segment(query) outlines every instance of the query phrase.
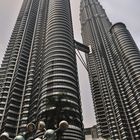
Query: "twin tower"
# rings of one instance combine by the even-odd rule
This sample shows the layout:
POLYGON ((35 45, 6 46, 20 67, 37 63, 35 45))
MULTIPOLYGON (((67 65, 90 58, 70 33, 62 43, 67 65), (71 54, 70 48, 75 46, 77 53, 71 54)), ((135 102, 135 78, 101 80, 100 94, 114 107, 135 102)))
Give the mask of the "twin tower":
MULTIPOLYGON (((0 133, 7 131, 13 139, 17 134, 26 132, 27 124, 32 122, 36 124, 40 119, 46 123, 46 129, 50 128, 55 129, 61 120, 66 120, 69 124, 69 128, 61 136, 61 140, 84 140, 81 105, 77 72, 77 67, 75 47, 76 42, 74 39, 73 34, 70 4, 70 0, 24 0, 14 28, 0 69, 0 133)), ((130 34, 123 23, 119 23, 112 26, 103 8, 97 0, 81 0, 81 12, 80 17, 82 28, 82 36, 85 45, 90 47, 90 52, 85 54, 88 66, 89 75, 94 103, 98 130, 98 135, 106 138, 110 138, 113 140, 140 140, 140 94, 140 56, 139 51, 130 34)))
POLYGON ((24 0, 19 14, 7 49, 4 57, 0 71, 0 119, 0 131, 3 132, 5 131, 9 133, 12 138, 19 133, 26 132, 26 125, 31 122, 36 123, 40 120, 46 121, 46 129, 51 128, 55 128, 61 120, 65 120, 69 122, 69 129, 63 134, 62 139, 81 140, 84 138, 83 129, 79 88, 77 72, 75 51, 71 16, 69 0, 24 0))

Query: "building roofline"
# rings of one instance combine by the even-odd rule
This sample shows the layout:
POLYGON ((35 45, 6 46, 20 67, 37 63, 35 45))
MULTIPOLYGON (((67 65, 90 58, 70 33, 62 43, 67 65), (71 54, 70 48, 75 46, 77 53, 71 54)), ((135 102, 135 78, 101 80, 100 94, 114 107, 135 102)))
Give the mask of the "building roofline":
POLYGON ((112 32, 113 28, 116 26, 121 25, 125 27, 127 26, 125 24, 121 22, 116 22, 118 23, 113 24, 110 29, 109 31, 112 32))

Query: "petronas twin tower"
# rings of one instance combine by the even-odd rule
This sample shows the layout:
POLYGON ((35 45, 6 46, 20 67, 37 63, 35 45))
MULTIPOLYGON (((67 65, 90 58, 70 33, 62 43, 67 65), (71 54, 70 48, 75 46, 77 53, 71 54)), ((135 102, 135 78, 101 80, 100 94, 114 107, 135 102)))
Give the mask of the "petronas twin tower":
POLYGON ((81 14, 80 18, 82 27, 82 35, 84 44, 90 47, 90 53, 86 55, 87 62, 89 70, 89 75, 92 92, 95 109, 98 131, 99 135, 105 138, 111 138, 111 140, 140 140, 140 89, 139 91, 140 84, 140 54, 138 49, 132 37, 126 27, 123 23, 118 23, 113 26, 107 17, 105 11, 97 0, 81 0, 81 14))
POLYGON ((73 34, 69 0, 24 0, 15 26, 7 49, 4 57, 2 65, 0 71, 0 100, 1 98, 0 107, 0 133, 5 131, 9 133, 12 138, 17 134, 26 131, 26 125, 31 122, 37 123, 40 119, 46 122, 46 128, 54 128, 61 120, 65 120, 69 122, 69 129, 63 134, 62 139, 75 139, 79 140, 83 139, 83 129, 81 112, 80 97, 79 89, 77 72, 75 51, 73 34))
MULTIPOLYGON (((66 120, 69 124, 69 128, 61 136, 61 140, 84 140, 81 105, 79 87, 77 72, 77 67, 75 45, 73 34, 70 4, 70 0, 24 0, 11 37, 0 69, 0 134, 6 131, 9 133, 11 138, 14 138, 17 134, 26 132, 27 124, 32 122, 36 124, 40 119, 46 123, 46 129, 50 128, 55 129, 61 120, 66 120)), ((113 140, 140 140, 140 80, 140 55, 138 49, 125 25, 121 23, 118 23, 113 26, 107 17, 105 11, 97 0, 81 0, 80 17, 82 28, 82 35, 84 44, 90 47, 90 52, 86 53, 86 57, 94 104, 98 130, 98 135, 106 138, 110 138, 113 140)))

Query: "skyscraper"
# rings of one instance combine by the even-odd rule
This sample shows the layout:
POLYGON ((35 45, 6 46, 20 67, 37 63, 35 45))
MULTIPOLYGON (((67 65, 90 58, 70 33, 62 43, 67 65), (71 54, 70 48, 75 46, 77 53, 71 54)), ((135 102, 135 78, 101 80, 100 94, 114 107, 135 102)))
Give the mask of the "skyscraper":
POLYGON ((70 5, 69 0, 24 0, 18 17, 11 37, 0 70, 0 133, 7 131, 12 138, 19 133, 26 131, 26 125, 31 122, 37 123, 40 119, 46 122, 46 129, 51 128, 55 128, 61 120, 66 120, 69 124, 69 129, 63 134, 61 139, 72 140, 80 140, 84 139, 83 132, 83 126, 82 121, 80 97, 78 81, 75 51, 71 17, 70 5))
POLYGON ((90 53, 86 54, 86 58, 88 66, 90 82, 92 92, 95 111, 97 122, 97 127, 99 136, 110 138, 114 140, 136 140, 140 139, 140 108, 139 104, 140 94, 139 88, 140 82, 139 76, 140 78, 139 68, 140 56, 139 51, 132 37, 126 27, 123 23, 118 23, 112 26, 112 25, 107 16, 105 11, 97 0, 81 0, 81 6, 80 10, 81 12, 80 17, 82 28, 82 35, 84 44, 90 47, 90 53))

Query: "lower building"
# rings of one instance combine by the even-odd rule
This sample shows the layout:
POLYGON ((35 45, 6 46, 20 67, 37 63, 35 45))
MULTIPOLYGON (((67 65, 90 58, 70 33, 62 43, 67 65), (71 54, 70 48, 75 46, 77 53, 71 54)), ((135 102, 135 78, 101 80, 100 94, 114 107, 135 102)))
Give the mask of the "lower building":
POLYGON ((89 128, 85 128, 84 130, 85 134, 85 140, 95 140, 99 138, 97 132, 97 126, 96 125, 94 126, 89 128))

